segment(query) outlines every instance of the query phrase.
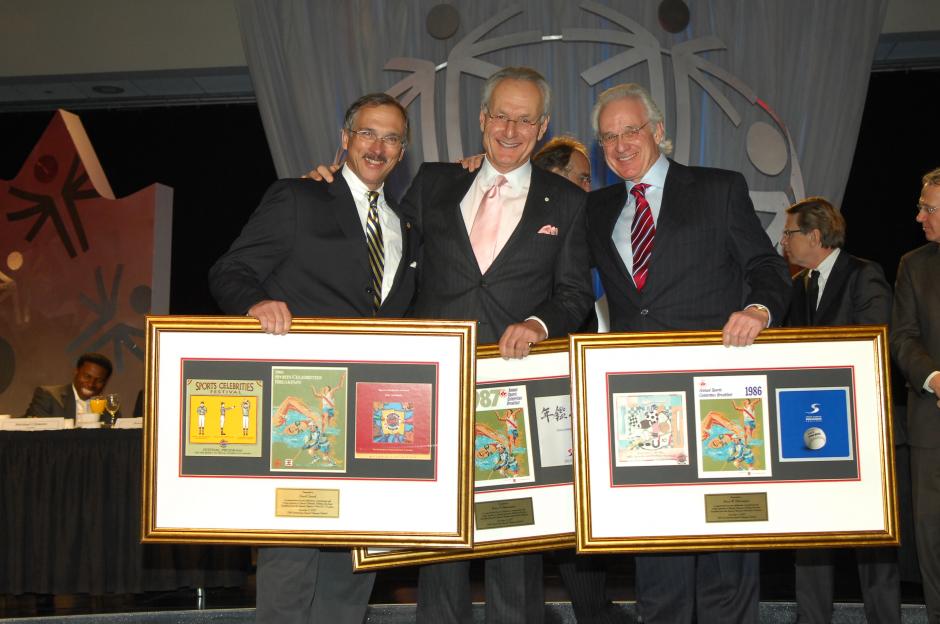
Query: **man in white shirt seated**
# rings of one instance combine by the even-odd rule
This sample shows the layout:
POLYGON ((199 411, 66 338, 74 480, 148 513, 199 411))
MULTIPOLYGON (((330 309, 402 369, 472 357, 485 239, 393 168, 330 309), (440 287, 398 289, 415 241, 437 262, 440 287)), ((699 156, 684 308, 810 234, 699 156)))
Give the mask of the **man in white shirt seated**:
POLYGON ((76 414, 93 413, 90 403, 91 398, 102 394, 113 370, 111 361, 104 355, 97 353, 84 353, 78 359, 71 384, 40 386, 35 389, 31 402, 23 416, 28 417, 61 417, 75 419, 76 414))

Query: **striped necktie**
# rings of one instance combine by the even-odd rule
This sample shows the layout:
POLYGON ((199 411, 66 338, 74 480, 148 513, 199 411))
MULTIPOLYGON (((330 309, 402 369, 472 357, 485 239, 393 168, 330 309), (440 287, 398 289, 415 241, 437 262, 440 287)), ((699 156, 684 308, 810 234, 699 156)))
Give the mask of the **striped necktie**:
POLYGON ((636 207, 631 230, 631 242, 633 257, 633 268, 632 273, 637 290, 641 292, 646 282, 655 233, 655 224, 650 206, 645 196, 645 191, 651 185, 643 183, 633 185, 630 191, 636 201, 636 207))
POLYGON ((373 310, 376 311, 380 308, 382 300, 382 289, 384 270, 384 260, 385 256, 383 236, 378 214, 378 201, 379 193, 375 191, 368 191, 369 209, 367 218, 366 233, 369 261, 371 272, 371 284, 373 303, 373 310))

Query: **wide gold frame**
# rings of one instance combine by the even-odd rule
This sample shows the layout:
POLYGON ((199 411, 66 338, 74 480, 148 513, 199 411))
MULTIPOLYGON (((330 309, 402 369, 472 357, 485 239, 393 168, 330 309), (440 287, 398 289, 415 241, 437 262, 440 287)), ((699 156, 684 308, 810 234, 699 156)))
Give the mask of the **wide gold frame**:
MULTIPOLYGON (((479 534, 475 534, 473 548, 466 550, 430 550, 402 549, 380 550, 362 547, 353 549, 353 564, 356 571, 378 570, 409 565, 417 565, 502 556, 571 548, 575 547, 575 532, 552 534, 541 534, 522 538, 486 541, 480 539, 479 534)), ((553 339, 534 345, 531 350, 531 355, 568 352, 568 339, 553 339)), ((497 345, 482 345, 477 348, 477 360, 495 359, 500 357, 497 345)), ((573 485, 558 486, 569 491, 574 495, 573 485)), ((525 366, 526 358, 518 362, 521 367, 525 366)), ((520 377, 533 378, 523 372, 520 377)))
MULTIPOLYGON (((457 356, 450 365, 457 373, 452 381, 460 394, 447 400, 457 402, 459 420, 456 440, 439 441, 438 453, 457 453, 457 508, 453 510, 456 530, 424 533, 402 531, 386 532, 382 530, 383 509, 375 510, 376 529, 355 531, 337 530, 293 530, 254 528, 247 529, 187 528, 157 526, 156 519, 162 493, 158 491, 157 474, 158 460, 177 462, 178 457, 160 458, 157 438, 161 412, 159 380, 162 335, 179 332, 249 334, 261 334, 260 322, 250 317, 148 316, 147 321, 142 473, 143 493, 141 525, 143 543, 245 544, 289 546, 355 546, 359 545, 466 549, 472 545, 472 503, 473 489, 472 458, 476 327, 474 321, 438 321, 387 319, 294 318, 288 335, 275 338, 288 342, 294 334, 331 334, 341 336, 368 335, 374 337, 376 352, 381 352, 383 337, 410 336, 425 338, 446 340, 449 349, 454 338, 458 339, 457 356)), ((398 511, 412 507, 419 512, 425 503, 415 501, 413 505, 403 505, 398 511)), ((381 488, 394 487, 395 480, 381 479, 381 488)), ((167 407, 179 421, 178 405, 167 407)), ((278 359, 278 352, 259 359, 278 359)))
MULTIPOLYGON (((592 494, 599 499, 602 487, 614 490, 603 483, 592 483, 589 467, 592 442, 584 418, 607 419, 607 406, 588 405, 586 369, 591 355, 608 350, 630 363, 630 350, 639 347, 674 348, 679 355, 685 346, 708 346, 714 349, 715 370, 751 368, 734 365, 734 360, 749 348, 723 348, 721 332, 666 332, 571 335, 572 407, 575 413, 575 473, 577 551, 588 553, 643 552, 666 552, 825 547, 894 546, 899 545, 898 512, 895 476, 889 353, 886 326, 854 326, 846 327, 783 329, 766 330, 758 336, 755 345, 799 345, 812 363, 815 350, 824 349, 827 355, 840 352, 840 343, 855 342, 869 343, 871 357, 863 361, 845 362, 855 367, 867 367, 876 384, 871 394, 876 402, 879 459, 876 477, 870 474, 864 478, 879 478, 871 487, 881 491, 880 499, 872 504, 880 507, 884 529, 871 531, 777 532, 755 528, 755 532, 699 533, 694 520, 688 520, 688 531, 674 535, 595 535, 593 516, 605 511, 592 508, 592 494)), ((764 482, 758 487, 772 493, 775 487, 791 485, 764 482)), ((806 506, 806 522, 812 522, 812 504, 806 506)), ((603 446, 609 443, 605 440, 593 440, 593 444, 603 446)), ((629 365, 624 365, 617 372, 629 372, 629 365)), ((658 487, 667 488, 675 484, 663 483, 658 487)), ((879 514, 876 507, 871 509, 873 515, 879 514)), ((764 368, 772 371, 773 363, 764 368)))

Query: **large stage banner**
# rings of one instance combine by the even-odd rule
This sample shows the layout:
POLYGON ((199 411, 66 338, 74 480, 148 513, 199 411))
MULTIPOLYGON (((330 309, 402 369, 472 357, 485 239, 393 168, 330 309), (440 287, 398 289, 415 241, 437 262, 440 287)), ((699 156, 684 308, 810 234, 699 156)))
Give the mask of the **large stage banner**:
POLYGON ((0 414, 23 416, 35 386, 70 382, 78 355, 90 351, 102 352, 114 362, 114 372, 107 389, 122 394, 125 414, 130 416, 144 377, 144 314, 168 312, 172 207, 172 189, 156 183, 126 197, 116 198, 78 116, 59 109, 13 180, 0 180, 0 414))

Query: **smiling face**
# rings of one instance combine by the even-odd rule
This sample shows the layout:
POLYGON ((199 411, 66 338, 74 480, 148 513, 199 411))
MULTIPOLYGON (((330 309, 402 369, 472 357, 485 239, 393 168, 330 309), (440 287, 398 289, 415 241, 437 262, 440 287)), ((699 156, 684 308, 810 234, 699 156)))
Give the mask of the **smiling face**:
POLYGON ((398 109, 390 105, 378 105, 376 106, 365 106, 358 111, 353 119, 352 130, 358 131, 370 129, 377 138, 367 140, 345 129, 342 133, 342 147, 347 150, 346 166, 371 190, 377 190, 404 155, 403 146, 389 147, 378 138, 392 135, 405 136, 405 121, 398 109))
POLYGON ((79 396, 82 400, 87 400, 97 395, 101 394, 108 380, 109 376, 108 372, 102 367, 97 364, 87 361, 75 370, 75 374, 73 380, 73 385, 79 396))
MULTIPOLYGON (((925 210, 919 210, 915 220, 922 225, 925 236, 928 241, 940 243, 940 210, 936 210, 931 215, 925 210)), ((923 186, 919 201, 919 205, 925 208, 929 207, 940 209, 940 186, 931 184, 927 184, 923 186)))
POLYGON ((620 134, 628 127, 638 128, 646 124, 634 137, 622 136, 610 144, 604 146, 605 159, 609 167, 621 178, 638 183, 659 157, 660 151, 658 145, 663 138, 665 132, 663 123, 647 124, 648 118, 646 109, 641 100, 631 97, 626 97, 609 102, 601 110, 598 117, 598 133, 602 136, 609 133, 620 134))
POLYGON ((480 125, 483 136, 483 145, 489 162, 501 173, 507 173, 523 165, 530 159, 536 144, 544 134, 549 121, 547 116, 534 126, 513 120, 523 119, 536 120, 542 114, 543 106, 541 93, 537 85, 531 81, 505 78, 494 87, 486 110, 480 111, 480 125), (488 115, 504 115, 510 120, 503 123, 490 119, 488 115))

